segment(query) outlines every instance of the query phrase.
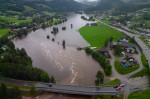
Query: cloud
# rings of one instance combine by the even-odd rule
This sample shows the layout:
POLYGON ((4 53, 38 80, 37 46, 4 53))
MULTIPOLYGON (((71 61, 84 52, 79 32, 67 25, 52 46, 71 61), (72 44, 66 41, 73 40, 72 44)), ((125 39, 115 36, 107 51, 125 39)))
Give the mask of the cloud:
POLYGON ((76 0, 74 1, 81 2, 88 2, 99 1, 97 0, 76 0))

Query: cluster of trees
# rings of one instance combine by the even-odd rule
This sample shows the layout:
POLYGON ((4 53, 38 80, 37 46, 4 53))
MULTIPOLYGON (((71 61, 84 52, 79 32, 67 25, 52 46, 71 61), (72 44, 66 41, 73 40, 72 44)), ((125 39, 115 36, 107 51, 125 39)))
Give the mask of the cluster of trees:
POLYGON ((8 89, 5 84, 1 83, 3 84, 0 84, 0 99, 21 99, 21 94, 18 88, 17 87, 11 88, 8 89))
POLYGON ((105 40, 104 45, 105 47, 109 46, 107 45, 113 41, 113 37, 109 37, 111 38, 105 40))
POLYGON ((103 83, 104 79, 104 74, 100 71, 98 71, 96 75, 97 80, 96 78, 95 82, 97 85, 101 83, 103 83))
POLYGON ((58 33, 59 31, 58 27, 53 27, 53 31, 54 33, 58 33))
POLYGON ((106 75, 110 76, 112 73, 111 67, 112 69, 112 67, 108 61, 109 60, 105 60, 107 59, 102 55, 97 52, 92 50, 93 49, 87 48, 85 49, 86 53, 87 53, 91 54, 93 58, 95 58, 103 68, 106 75))
POLYGON ((117 45, 114 51, 114 52, 116 55, 120 55, 122 51, 122 49, 121 45, 117 45))
POLYGON ((20 49, 22 50, 16 49, 15 48, 15 47, 13 43, 8 39, 6 38, 8 37, 4 37, 0 39, 0 46, 4 45, 3 44, 7 45, 9 50, 5 53, 3 53, 4 58, 0 58, 0 71, 2 75, 3 76, 5 77, 17 79, 24 80, 36 81, 49 82, 49 77, 47 73, 45 71, 38 68, 34 68, 32 65, 32 61, 30 57, 27 54, 25 50, 26 49, 20 49))

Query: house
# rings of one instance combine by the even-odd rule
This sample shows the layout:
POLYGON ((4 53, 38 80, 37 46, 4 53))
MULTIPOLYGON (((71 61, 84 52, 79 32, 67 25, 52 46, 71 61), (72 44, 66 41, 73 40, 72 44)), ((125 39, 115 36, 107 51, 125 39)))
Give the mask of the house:
POLYGON ((99 49, 99 53, 100 53, 106 57, 109 58, 110 56, 110 55, 107 49, 99 49))
POLYGON ((5 51, 8 47, 6 46, 8 45, 4 45, 0 48, 5 51))
POLYGON ((129 42, 129 38, 127 37, 120 37, 120 40, 118 41, 123 42, 129 42))
POLYGON ((119 42, 113 42, 110 46, 111 49, 115 49, 117 47, 118 43, 119 42))
POLYGON ((135 49, 131 47, 127 48, 126 47, 127 52, 129 52, 134 53, 135 51, 135 49))
POLYGON ((122 42, 119 44, 121 45, 123 49, 130 48, 136 48, 136 45, 132 43, 122 42))
POLYGON ((91 26, 98 26, 98 24, 96 23, 91 23, 91 26))

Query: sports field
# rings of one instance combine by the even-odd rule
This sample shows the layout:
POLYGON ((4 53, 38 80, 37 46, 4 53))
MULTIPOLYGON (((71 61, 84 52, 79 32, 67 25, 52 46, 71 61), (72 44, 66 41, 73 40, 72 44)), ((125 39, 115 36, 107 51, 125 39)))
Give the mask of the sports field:
POLYGON ((115 30, 112 28, 102 24, 98 25, 100 26, 85 26, 79 29, 79 31, 83 38, 93 47, 100 47, 104 46, 104 44, 105 40, 111 37, 115 38, 114 39, 113 41, 118 41, 120 37, 122 37, 126 36, 126 35, 116 30, 115 30))

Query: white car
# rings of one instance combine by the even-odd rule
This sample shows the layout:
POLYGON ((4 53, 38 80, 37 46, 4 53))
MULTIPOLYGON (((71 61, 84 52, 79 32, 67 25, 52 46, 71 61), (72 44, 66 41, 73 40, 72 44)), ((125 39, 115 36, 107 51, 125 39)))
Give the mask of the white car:
POLYGON ((118 86, 123 87, 125 86, 125 84, 121 84, 118 86))

